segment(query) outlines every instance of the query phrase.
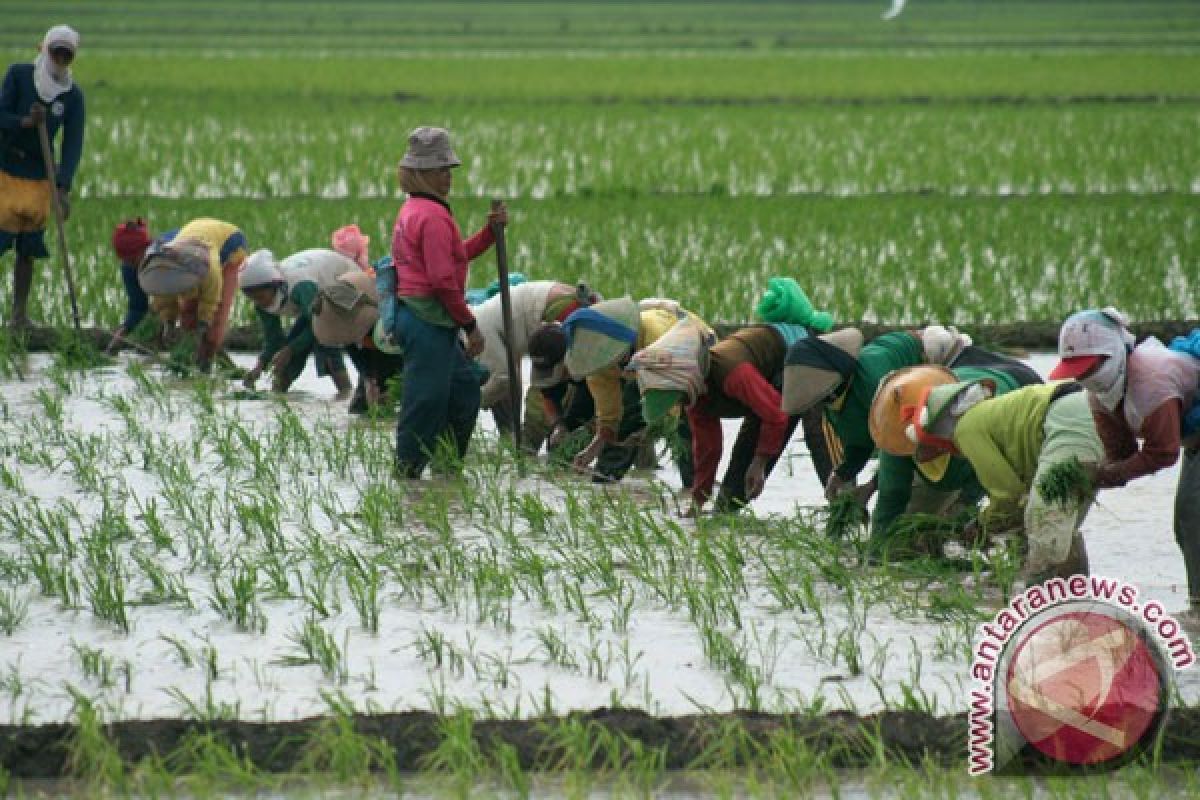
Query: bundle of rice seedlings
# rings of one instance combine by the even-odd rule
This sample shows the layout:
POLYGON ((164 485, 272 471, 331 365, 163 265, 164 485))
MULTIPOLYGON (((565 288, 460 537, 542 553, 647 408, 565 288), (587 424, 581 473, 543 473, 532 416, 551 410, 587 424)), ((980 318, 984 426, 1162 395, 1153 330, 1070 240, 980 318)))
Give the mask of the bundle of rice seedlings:
POLYGON ((826 510, 825 533, 828 538, 835 540, 840 540, 856 534, 867 525, 869 518, 867 510, 859 501, 853 492, 843 492, 835 497, 829 504, 826 510))
POLYGON ((592 431, 586 426, 581 426, 568 434, 557 446, 550 451, 550 460, 552 464, 559 466, 569 466, 573 460, 592 440, 592 431))
POLYGON ((1094 494, 1095 488, 1087 472, 1077 456, 1049 467, 1039 480, 1036 488, 1044 502, 1065 509, 1082 505, 1094 494))
POLYGON ((92 340, 73 330, 67 329, 59 332, 57 337, 55 359, 58 364, 66 369, 89 369, 98 367, 109 366, 115 363, 115 359, 103 353, 92 340))
POLYGON ((969 518, 969 515, 949 516, 924 513, 913 513, 899 516, 889 527, 886 537, 886 549, 893 558, 905 555, 910 557, 923 556, 941 557, 946 542, 959 540, 969 518))

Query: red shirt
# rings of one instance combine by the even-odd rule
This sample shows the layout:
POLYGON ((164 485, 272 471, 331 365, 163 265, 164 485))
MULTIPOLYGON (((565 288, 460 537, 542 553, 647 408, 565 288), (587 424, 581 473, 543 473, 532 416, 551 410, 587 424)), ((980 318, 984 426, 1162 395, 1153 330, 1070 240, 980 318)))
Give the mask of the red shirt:
POLYGON ((486 226, 465 242, 448 206, 428 195, 411 195, 402 206, 393 229, 392 254, 397 274, 397 295, 403 297, 434 297, 440 300, 450 315, 458 324, 469 327, 475 320, 465 300, 465 291, 469 261, 484 253, 494 242, 492 231, 486 226))

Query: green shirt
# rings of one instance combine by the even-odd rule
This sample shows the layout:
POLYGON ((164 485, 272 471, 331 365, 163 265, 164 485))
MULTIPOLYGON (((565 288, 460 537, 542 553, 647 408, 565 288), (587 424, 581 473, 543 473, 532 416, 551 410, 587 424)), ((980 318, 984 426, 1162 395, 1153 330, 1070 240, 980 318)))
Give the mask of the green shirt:
MULTIPOLYGON (((872 516, 871 527, 873 536, 884 536, 896 518, 905 513, 911 497, 914 478, 923 481, 935 489, 948 492, 965 489, 978 479, 968 458, 960 456, 952 457, 945 474, 939 482, 929 481, 917 467, 915 460, 911 457, 901 457, 880 453, 878 474, 878 492, 875 511, 872 516)), ((1019 388, 1017 380, 1010 374, 1001 370, 979 367, 962 367, 952 370, 960 381, 991 379, 996 383, 997 398, 1019 388)), ((958 424, 959 429, 966 418, 980 406, 968 412, 958 424)))
POLYGON ((894 332, 877 337, 862 348, 857 359, 857 365, 842 401, 840 407, 826 406, 826 416, 841 442, 845 458, 835 471, 844 480, 854 480, 875 451, 875 445, 870 435, 868 424, 869 411, 878 385, 887 374, 898 369, 923 363, 922 342, 910 333, 894 332))
POLYGON ((286 344, 293 352, 306 351, 312 348, 314 340, 311 324, 311 309, 317 295, 317 284, 312 281, 300 281, 291 289, 287 301, 294 305, 300 312, 290 330, 284 335, 281 316, 256 308, 256 312, 264 338, 264 347, 259 357, 259 363, 266 365, 286 344))

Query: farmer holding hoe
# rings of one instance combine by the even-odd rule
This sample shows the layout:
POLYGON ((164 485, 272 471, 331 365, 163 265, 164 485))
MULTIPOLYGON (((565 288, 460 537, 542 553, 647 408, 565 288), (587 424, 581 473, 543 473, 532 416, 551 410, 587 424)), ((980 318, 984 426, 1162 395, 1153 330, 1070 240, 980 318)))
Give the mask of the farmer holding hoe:
POLYGON ((29 327, 28 304, 33 278, 34 260, 49 257, 43 237, 52 202, 51 192, 56 192, 64 220, 70 216, 69 193, 82 154, 85 122, 84 95, 74 82, 70 67, 80 46, 80 35, 66 25, 57 25, 46 33, 35 61, 10 65, 0 86, 0 257, 11 248, 15 251, 12 306, 8 323, 14 327, 29 327), (49 176, 38 130, 44 125, 52 149, 60 128, 63 132, 57 175, 49 176))
POLYGON ((486 252, 494 243, 493 225, 507 225, 507 211, 502 205, 489 213, 487 224, 465 242, 448 203, 455 168, 462 164, 452 148, 449 133, 440 127, 418 127, 409 135, 407 150, 399 164, 399 185, 408 196, 400 210, 393 230, 392 253, 396 277, 396 293, 399 303, 391 336, 399 345, 404 359, 403 394, 396 432, 396 472, 401 478, 418 479, 441 441, 445 441, 460 461, 467 451, 480 406, 480 369, 470 361, 485 350, 485 338, 464 298, 469 261, 486 252), (466 347, 459 340, 460 331, 466 334, 466 347))

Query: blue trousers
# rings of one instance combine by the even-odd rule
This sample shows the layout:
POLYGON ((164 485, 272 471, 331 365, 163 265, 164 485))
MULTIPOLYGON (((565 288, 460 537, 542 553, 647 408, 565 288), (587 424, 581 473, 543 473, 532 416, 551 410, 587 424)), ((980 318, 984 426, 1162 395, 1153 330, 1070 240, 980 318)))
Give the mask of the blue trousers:
POLYGON ((402 345, 404 362, 402 397, 396 432, 396 467, 401 476, 418 478, 442 439, 448 439, 454 452, 462 459, 466 454, 479 411, 481 399, 479 374, 472 366, 458 340, 458 330, 431 324, 421 319, 402 303, 397 314, 395 335, 402 345))

